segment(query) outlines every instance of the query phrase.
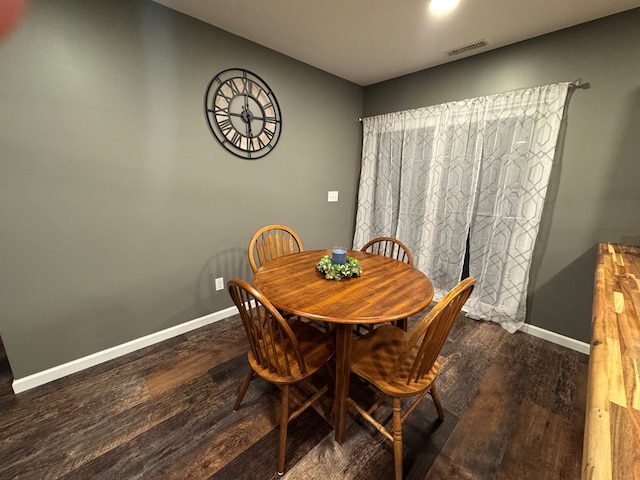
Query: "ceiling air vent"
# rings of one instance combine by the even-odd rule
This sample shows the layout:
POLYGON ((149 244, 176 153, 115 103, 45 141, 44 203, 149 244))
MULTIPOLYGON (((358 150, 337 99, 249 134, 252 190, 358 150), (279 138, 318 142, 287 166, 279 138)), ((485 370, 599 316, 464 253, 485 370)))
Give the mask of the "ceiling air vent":
POLYGON ((448 56, 453 56, 468 52, 476 49, 484 47, 489 45, 488 41, 483 39, 473 43, 460 47, 451 50, 446 52, 448 56))

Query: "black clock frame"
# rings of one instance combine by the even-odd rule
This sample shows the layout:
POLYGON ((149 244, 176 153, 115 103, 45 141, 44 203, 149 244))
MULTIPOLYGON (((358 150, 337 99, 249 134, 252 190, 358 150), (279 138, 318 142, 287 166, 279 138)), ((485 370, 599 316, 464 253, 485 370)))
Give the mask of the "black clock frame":
POLYGON ((274 149, 280 137, 282 129, 282 122, 280 108, 274 93, 263 79, 246 69, 232 68, 223 71, 214 76, 207 86, 204 98, 204 111, 210 131, 222 147, 237 157, 250 160, 262 158, 274 149))

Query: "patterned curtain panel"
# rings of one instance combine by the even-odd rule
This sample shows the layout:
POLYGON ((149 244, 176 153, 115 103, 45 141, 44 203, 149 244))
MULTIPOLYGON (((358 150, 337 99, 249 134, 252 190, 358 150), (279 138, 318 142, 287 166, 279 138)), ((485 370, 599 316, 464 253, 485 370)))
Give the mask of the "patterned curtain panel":
POLYGON ((471 317, 496 321, 510 332, 516 331, 524 321, 529 270, 569 85, 564 83, 382 115, 363 119, 363 153, 354 244, 356 249, 377 235, 397 237, 411 249, 415 265, 433 281, 437 301, 460 280, 469 238, 469 270, 478 282, 466 306, 471 317))

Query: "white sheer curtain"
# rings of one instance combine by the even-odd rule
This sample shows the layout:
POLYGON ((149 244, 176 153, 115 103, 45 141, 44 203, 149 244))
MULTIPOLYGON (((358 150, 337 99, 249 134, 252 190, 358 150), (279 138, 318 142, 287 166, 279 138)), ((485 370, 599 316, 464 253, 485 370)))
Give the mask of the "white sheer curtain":
POLYGON ((377 116, 363 119, 363 151, 354 247, 358 248, 375 236, 390 236, 398 238, 411 249, 415 263, 432 280, 438 300, 461 279, 467 242, 469 237, 469 273, 477 279, 476 290, 465 306, 471 317, 496 321, 510 332, 516 331, 524 321, 529 270, 569 85, 563 83, 377 116))

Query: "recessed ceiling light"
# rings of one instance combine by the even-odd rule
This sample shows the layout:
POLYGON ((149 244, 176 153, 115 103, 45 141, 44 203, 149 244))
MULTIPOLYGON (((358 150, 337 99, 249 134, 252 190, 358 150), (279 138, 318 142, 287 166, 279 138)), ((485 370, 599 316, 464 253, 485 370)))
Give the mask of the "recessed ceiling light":
POLYGON ((438 15, 445 14, 453 10, 458 4, 459 0, 430 0, 429 8, 432 13, 438 15))

